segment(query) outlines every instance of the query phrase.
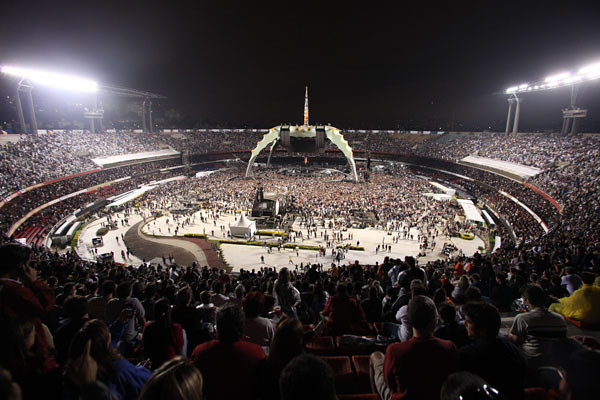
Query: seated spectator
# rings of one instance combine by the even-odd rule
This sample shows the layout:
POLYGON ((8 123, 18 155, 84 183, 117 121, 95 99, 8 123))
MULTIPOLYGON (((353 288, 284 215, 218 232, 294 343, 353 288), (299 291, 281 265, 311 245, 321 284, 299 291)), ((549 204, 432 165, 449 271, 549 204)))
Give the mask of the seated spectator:
POLYGON ((145 312, 145 317, 147 321, 154 321, 155 317, 154 310, 155 304, 159 297, 156 285, 150 283, 144 290, 144 294, 145 296, 143 301, 141 301, 143 307, 145 312))
POLYGON ((246 294, 243 299, 243 308, 245 316, 244 327, 244 335, 246 340, 262 347, 268 347, 270 344, 274 334, 274 330, 273 325, 269 319, 259 316, 262 314, 264 306, 264 295, 260 292, 254 291, 246 294))
POLYGON ((368 322, 377 322, 382 321, 382 301, 379 297, 378 288, 374 286, 369 286, 369 297, 361 302, 361 305, 365 313, 368 322))
POLYGON ((537 285, 529 285, 523 294, 524 300, 529 309, 529 312, 516 315, 510 330, 509 338, 516 344, 522 348, 528 360, 529 367, 535 369, 541 366, 550 365, 551 348, 558 340, 566 337, 567 331, 567 326, 563 317, 559 314, 546 309, 547 298, 542 288, 537 285))
POLYGON ((82 296, 73 296, 65 300, 64 306, 65 312, 68 318, 58 328, 54 335, 54 340, 55 348, 57 352, 56 356, 57 362, 63 366, 68 356, 69 345, 72 339, 82 326, 89 320, 88 309, 88 300, 82 296))
POLYGON ((510 311, 512 303, 516 297, 512 289, 507 285, 506 276, 504 273, 496 273, 496 284, 492 290, 491 298, 492 302, 499 310, 504 311, 510 311))
POLYGON ((112 337, 113 341, 118 340, 119 343, 118 348, 119 353, 124 356, 130 354, 137 342, 138 331, 145 326, 145 311, 140 301, 136 297, 131 297, 132 293, 132 285, 128 282, 121 282, 117 288, 117 297, 108 301, 106 310, 107 318, 110 324, 120 323, 114 329, 118 329, 121 336, 118 338, 112 337))
POLYGON ((501 321, 500 315, 495 307, 486 303, 468 303, 462 308, 465 315, 465 323, 469 336, 474 340, 472 344, 460 348, 460 369, 479 375, 509 399, 523 399, 523 392, 526 362, 522 351, 506 338, 498 337, 501 321))
POLYGON ((184 338, 182 326, 171 321, 171 308, 169 300, 165 298, 161 298, 155 305, 154 309, 155 313, 155 320, 147 323, 144 329, 143 334, 144 353, 149 357, 153 369, 157 368, 167 361, 177 356, 182 354, 184 343, 184 338))
MULTIPOLYGON (((90 341, 89 354, 97 363, 98 372, 97 379, 104 383, 119 400, 133 400, 137 399, 144 385, 152 374, 147 368, 134 366, 109 347, 110 335, 108 328, 104 322, 96 319, 87 322, 79 332, 74 337, 69 350, 69 359, 67 367, 85 354, 88 342, 90 341)), ((72 386, 67 392, 70 396, 66 398, 76 398, 78 391, 72 386)))
POLYGON ((213 289, 214 293, 210 301, 217 307, 221 307, 231 300, 228 296, 225 296, 225 285, 222 281, 218 280, 213 282, 213 289))
POLYGON ((140 395, 139 400, 162 400, 166 399, 175 400, 202 400, 203 396, 203 381, 202 376, 196 367, 188 363, 186 359, 182 357, 176 357, 163 365, 155 371, 144 387, 140 395))
MULTIPOLYGON (((401 307, 396 314, 396 321, 398 325, 398 329, 397 338, 401 341, 407 341, 412 337, 413 331, 409 316, 408 307, 409 303, 401 307)), ((411 282, 409 296, 410 294, 411 299, 417 296, 422 296, 426 295, 427 291, 420 280, 416 279, 411 282)))
POLYGON ((580 276, 576 274, 574 268, 570 267, 565 267, 565 275, 561 277, 561 284, 568 292, 570 296, 578 289, 582 286, 582 280, 580 276))
POLYGON ((60 397, 60 371, 57 364, 47 351, 35 347, 36 331, 35 319, 28 317, 21 317, 17 316, 13 318, 1 318, 0 323, 0 365, 8 370, 15 382, 20 385, 25 399, 36 398, 56 399, 60 397))
POLYGON ((215 322, 216 311, 216 307, 211 301, 212 295, 210 291, 203 291, 200 295, 201 304, 196 307, 199 312, 200 317, 202 322, 206 322, 213 323, 215 322))
POLYGON ((288 363, 296 357, 304 353, 303 344, 304 329, 302 324, 299 320, 291 318, 285 318, 279 325, 272 340, 268 356, 262 364, 261 373, 260 398, 265 400, 270 399, 279 399, 279 380, 281 373, 288 363))
POLYGON ((0 309, 2 317, 13 318, 32 318, 35 325, 35 337, 34 348, 36 354, 47 354, 49 349, 48 338, 42 325, 41 318, 55 307, 54 292, 47 284, 37 278, 37 271, 29 265, 31 260, 32 252, 31 248, 14 243, 10 243, 0 246, 0 258, 1 262, 0 271, 0 309))
POLYGON ((217 314, 217 339, 201 344, 194 349, 191 359, 201 372, 204 379, 204 393, 208 399, 224 399, 255 398, 258 391, 258 365, 266 356, 264 350, 258 345, 240 340, 242 339, 244 325, 242 309, 233 304, 222 307, 217 314))
POLYGON ((116 289, 116 285, 114 281, 110 280, 105 280, 102 284, 101 288, 102 290, 102 296, 89 299, 88 303, 88 307, 90 318, 95 319, 99 319, 103 321, 108 323, 106 313, 106 304, 111 300, 116 289))
POLYGON ((411 339, 405 342, 395 343, 388 347, 385 356, 380 352, 372 353, 370 360, 372 381, 381 399, 439 399, 441 386, 449 375, 458 370, 459 359, 456 347, 452 342, 433 337, 437 317, 437 313, 434 302, 427 297, 419 295, 412 298, 408 306, 409 320, 413 329, 413 335, 411 339))
POLYGON ((469 339, 466 327, 461 323, 459 323, 456 317, 456 309, 454 305, 450 303, 442 303, 438 306, 438 310, 441 321, 441 323, 434 332, 434 336, 443 339, 452 341, 459 349, 469 343, 469 339))
POLYGON ((339 283, 337 286, 336 295, 329 298, 326 306, 322 313, 322 315, 328 318, 326 324, 324 332, 325 335, 362 334, 368 333, 369 330, 363 309, 355 298, 348 296, 347 291, 347 287, 345 283, 339 283))
POLYGON ((558 300, 558 303, 552 303, 549 309, 561 314, 566 317, 589 323, 600 323, 600 287, 594 285, 595 275, 590 272, 584 272, 582 275, 583 286, 579 289, 574 291, 572 295, 568 297, 564 297, 558 300))
POLYGON ((336 396, 334 375, 330 367, 318 357, 312 355, 304 354, 293 359, 285 368, 282 372, 279 382, 279 387, 281 395, 281 400, 304 400, 308 399, 321 400, 335 400, 336 396))
MULTIPOLYGON (((192 306, 193 292, 189 286, 185 286, 177 292, 175 305, 172 311, 172 321, 175 323, 180 324, 187 334, 187 339, 188 343, 187 348, 187 352, 190 354, 195 347, 202 342, 202 318, 201 311, 195 307, 192 306)), ((186 358, 189 354, 185 354, 186 358)))

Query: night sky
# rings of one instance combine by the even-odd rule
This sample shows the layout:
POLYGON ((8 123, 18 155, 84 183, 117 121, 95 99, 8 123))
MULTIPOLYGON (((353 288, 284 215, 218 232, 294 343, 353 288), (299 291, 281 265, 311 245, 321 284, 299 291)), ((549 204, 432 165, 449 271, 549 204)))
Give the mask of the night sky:
MULTIPOLYGON (((0 9, 0 63, 73 73, 106 83, 159 93, 168 97, 167 105, 197 121, 237 126, 270 127, 283 122, 302 123, 304 85, 309 85, 312 123, 330 123, 341 128, 484 129, 503 130, 507 107, 506 96, 496 94, 510 86, 536 80, 563 70, 576 70, 583 65, 600 60, 600 6, 594 2, 480 1, 469 3, 460 1, 430 2, 330 2, 280 1, 276 2, 164 1, 158 3, 125 1, 29 2, 24 0, 4 2, 0 9)), ((561 109, 568 105, 569 91, 563 89, 526 95, 522 106, 521 127, 525 130, 542 130, 560 127, 561 109)), ((600 81, 587 86, 579 103, 590 111, 582 130, 600 132, 600 81)))

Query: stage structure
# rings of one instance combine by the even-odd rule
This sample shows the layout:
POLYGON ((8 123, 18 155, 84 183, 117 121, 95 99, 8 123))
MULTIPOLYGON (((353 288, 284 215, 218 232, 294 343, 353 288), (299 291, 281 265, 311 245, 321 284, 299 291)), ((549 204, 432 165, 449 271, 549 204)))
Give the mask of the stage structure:
POLYGON ((308 125, 309 118, 308 99, 308 92, 306 87, 305 95, 304 112, 304 125, 300 126, 286 125, 281 125, 270 129, 252 152, 247 168, 245 177, 249 177, 251 169, 260 152, 270 145, 270 149, 267 164, 269 164, 273 150, 278 143, 290 152, 313 153, 323 153, 325 148, 325 139, 327 139, 335 145, 345 156, 351 169, 351 173, 354 181, 358 182, 358 177, 352 149, 344 138, 339 129, 331 126, 322 126, 308 125))

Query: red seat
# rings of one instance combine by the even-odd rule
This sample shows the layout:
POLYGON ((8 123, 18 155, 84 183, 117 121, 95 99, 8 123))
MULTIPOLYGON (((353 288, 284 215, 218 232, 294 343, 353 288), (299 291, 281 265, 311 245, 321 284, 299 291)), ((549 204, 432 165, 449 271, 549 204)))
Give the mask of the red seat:
POLYGON ((355 376, 349 356, 324 356, 320 358, 327 363, 331 367, 334 374, 336 387, 336 391, 344 393, 352 392, 352 386, 355 380, 355 376))
POLYGON ((600 322, 591 323, 583 321, 576 320, 572 318, 566 317, 565 318, 566 320, 581 329, 586 330, 600 330, 600 322))
POLYGON ((335 354, 335 350, 333 338, 329 336, 319 336, 313 338, 305 344, 305 348, 309 353, 321 356, 330 356, 335 354))
POLYGON ((359 387, 366 392, 371 390, 370 375, 370 365, 369 361, 370 357, 369 355, 355 355, 351 357, 351 358, 354 369, 356 374, 359 387))

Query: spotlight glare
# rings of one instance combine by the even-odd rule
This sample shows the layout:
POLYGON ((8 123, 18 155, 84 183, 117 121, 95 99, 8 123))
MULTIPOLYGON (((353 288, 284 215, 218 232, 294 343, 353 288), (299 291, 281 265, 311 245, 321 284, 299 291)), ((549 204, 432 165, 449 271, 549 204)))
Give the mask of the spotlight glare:
POLYGON ((581 68, 578 72, 583 75, 593 73, 600 73, 600 62, 597 63, 588 65, 581 68))
POLYGON ((91 92, 97 92, 97 83, 93 81, 76 77, 49 72, 10 66, 2 66, 0 70, 4 73, 15 76, 28 79, 36 83, 61 89, 74 91, 91 92))
POLYGON ((568 72, 565 72, 561 73, 549 76, 545 78, 545 82, 548 83, 558 82, 559 81, 564 80, 570 77, 571 74, 568 72))
POLYGON ((511 87, 506 90, 506 94, 510 94, 515 93, 518 89, 518 87, 516 86, 512 87, 511 87))

